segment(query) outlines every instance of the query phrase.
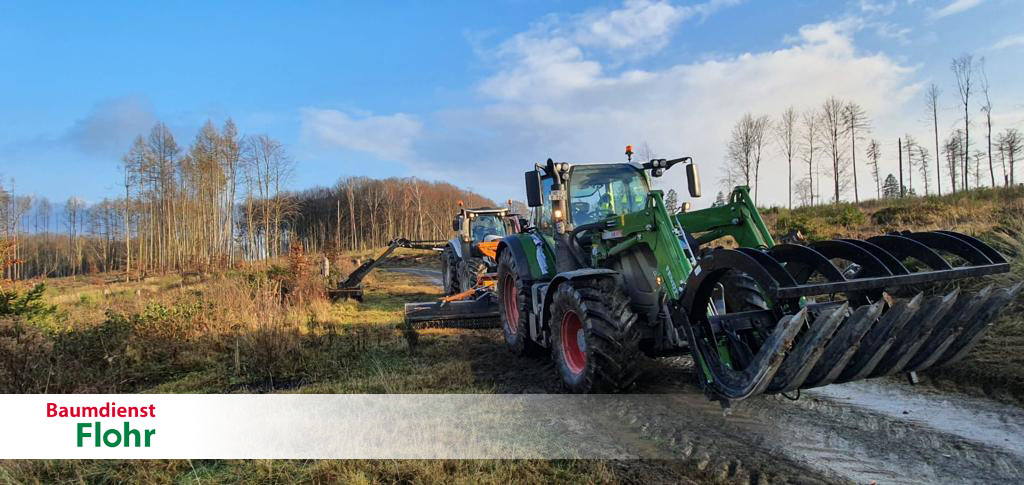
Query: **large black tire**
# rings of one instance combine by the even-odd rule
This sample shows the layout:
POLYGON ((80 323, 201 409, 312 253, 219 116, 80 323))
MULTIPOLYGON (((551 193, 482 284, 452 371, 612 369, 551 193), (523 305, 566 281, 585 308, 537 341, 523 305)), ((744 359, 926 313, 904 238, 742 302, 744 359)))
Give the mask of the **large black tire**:
POLYGON ((488 267, 482 258, 473 257, 463 258, 459 265, 458 281, 459 285, 459 291, 463 292, 474 288, 477 283, 479 276, 488 272, 488 267))
POLYGON ((733 270, 726 273, 720 281, 723 285, 724 299, 726 308, 729 313, 769 309, 769 307, 760 290, 755 280, 745 273, 733 270))
POLYGON ((459 292, 459 284, 457 275, 458 265, 458 259, 450 247, 446 247, 441 254, 441 264, 442 282, 443 290, 445 295, 452 295, 459 292))
MULTIPOLYGON (((769 308, 768 304, 754 279, 745 273, 733 270, 724 274, 720 281, 723 287, 723 295, 727 314, 750 311, 764 310, 769 308)), ((735 360, 733 365, 740 369, 747 367, 749 358, 756 354, 761 342, 769 336, 765 335, 756 335, 750 331, 745 331, 737 333, 738 341, 729 340, 728 344, 735 360)))
POLYGON ((544 349, 529 337, 529 315, 532 308, 532 301, 530 293, 530 283, 523 279, 518 271, 515 259, 510 250, 506 250, 499 257, 497 272, 497 291, 501 320, 501 324, 507 348, 515 355, 535 355, 541 353, 544 349))
POLYGON ((637 317, 631 310, 628 298, 613 278, 591 278, 562 283, 552 297, 550 322, 553 360, 564 385, 569 390, 577 393, 618 392, 628 389, 635 381, 639 374, 640 342, 640 332, 637 326, 637 317))

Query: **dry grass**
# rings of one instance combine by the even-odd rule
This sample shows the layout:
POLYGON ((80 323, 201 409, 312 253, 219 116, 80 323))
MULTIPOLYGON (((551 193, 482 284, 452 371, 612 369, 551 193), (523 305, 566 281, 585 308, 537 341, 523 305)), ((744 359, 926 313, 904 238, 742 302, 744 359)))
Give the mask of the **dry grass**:
POLYGON ((485 460, 369 460, 365 461, 229 460, 106 461, 84 460, 80 461, 14 461, 0 462, 0 481, 7 483, 137 483, 163 484, 180 483, 340 483, 363 484, 392 483, 423 484, 445 483, 451 484, 562 483, 610 483, 619 481, 607 462, 578 460, 566 461, 521 460, 513 461, 485 460))

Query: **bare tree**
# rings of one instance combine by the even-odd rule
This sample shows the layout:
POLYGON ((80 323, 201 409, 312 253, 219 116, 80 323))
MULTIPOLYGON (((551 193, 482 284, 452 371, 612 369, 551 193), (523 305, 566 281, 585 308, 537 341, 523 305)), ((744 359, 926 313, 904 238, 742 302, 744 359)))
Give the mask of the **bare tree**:
POLYGON ((834 203, 838 203, 844 189, 848 186, 849 182, 846 178, 848 167, 845 157, 844 115, 846 103, 834 97, 830 97, 823 104, 821 110, 821 117, 820 134, 826 149, 831 159, 834 190, 834 203))
POLYGON ((791 210, 793 206, 793 160, 796 155, 797 145, 797 128, 798 119, 796 110, 792 107, 788 107, 781 115, 775 126, 775 134, 783 156, 786 158, 788 170, 788 205, 791 210))
POLYGON ((1009 185, 1015 185, 1015 163, 1018 156, 1024 148, 1024 137, 1019 130, 1013 128, 1005 130, 998 138, 997 142, 1002 157, 1009 163, 1009 170, 1008 181, 1009 185))
POLYGON ((929 151, 922 145, 917 145, 918 163, 919 163, 918 167, 921 173, 924 184, 925 195, 929 195, 930 156, 929 151))
POLYGON ((807 182, 809 205, 813 205, 815 198, 814 176, 815 166, 815 156, 820 148, 817 144, 820 121, 820 115, 815 109, 811 109, 804 112, 801 117, 801 131, 800 135, 801 145, 802 159, 807 166, 808 174, 807 182))
POLYGON ((985 66, 985 59, 983 56, 978 63, 978 68, 980 76, 980 87, 985 100, 981 110, 985 115, 985 119, 987 131, 986 139, 987 143, 987 154, 992 187, 996 186, 994 171, 994 166, 992 156, 992 106, 990 96, 990 87, 985 66))
POLYGON ((747 112, 736 124, 733 129, 727 149, 728 158, 730 165, 727 169, 727 174, 737 174, 747 187, 753 185, 756 203, 758 191, 759 166, 761 161, 763 147, 767 129, 770 123, 766 116, 755 117, 747 112))
POLYGON ((964 128, 963 133, 964 139, 962 145, 962 185, 965 191, 968 187, 968 180, 967 173, 970 143, 969 134, 969 107, 970 97, 973 91, 973 82, 972 77, 974 70, 974 63, 973 56, 969 54, 964 54, 959 57, 952 60, 951 68, 955 76, 958 91, 963 108, 964 116, 964 128))
POLYGON ((939 155, 940 151, 939 147, 938 124, 938 105, 941 92, 939 87, 935 83, 931 83, 926 91, 925 98, 927 112, 933 125, 936 160, 936 186, 938 195, 941 195, 941 173, 939 155))
POLYGON ((911 135, 907 134, 904 137, 904 148, 907 155, 907 173, 908 177, 907 184, 907 190, 912 193, 914 189, 912 178, 915 167, 918 165, 917 159, 915 155, 917 153, 916 149, 918 145, 915 139, 911 135))
POLYGON ((947 168, 949 172, 952 192, 955 193, 960 167, 961 139, 960 130, 956 130, 947 140, 944 146, 944 153, 947 163, 947 168))
POLYGON ((880 143, 873 138, 869 143, 866 154, 867 154, 870 172, 876 184, 876 197, 880 199, 881 197, 881 185, 879 168, 879 164, 881 156, 881 148, 880 143))
POLYGON ((859 197, 856 158, 856 141, 862 132, 869 129, 870 123, 865 110, 858 104, 854 102, 850 102, 845 105, 843 109, 843 118, 844 130, 849 137, 851 150, 851 165, 853 173, 853 182, 855 202, 859 202, 859 197))

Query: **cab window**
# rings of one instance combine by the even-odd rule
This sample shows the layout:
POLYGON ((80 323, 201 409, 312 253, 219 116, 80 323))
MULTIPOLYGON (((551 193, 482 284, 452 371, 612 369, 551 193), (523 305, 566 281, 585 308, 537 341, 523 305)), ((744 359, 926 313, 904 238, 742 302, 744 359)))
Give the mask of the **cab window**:
POLYGON ((507 235, 505 226, 501 217, 494 214, 478 214, 471 218, 471 235, 474 242, 483 242, 487 240, 489 236, 495 236, 490 239, 501 238, 507 235))
POLYGON ((569 198, 569 210, 572 223, 576 226, 597 222, 613 215, 622 215, 643 210, 649 190, 648 183, 642 172, 634 166, 621 164, 619 165, 598 165, 590 166, 582 165, 573 167, 570 175, 569 198))

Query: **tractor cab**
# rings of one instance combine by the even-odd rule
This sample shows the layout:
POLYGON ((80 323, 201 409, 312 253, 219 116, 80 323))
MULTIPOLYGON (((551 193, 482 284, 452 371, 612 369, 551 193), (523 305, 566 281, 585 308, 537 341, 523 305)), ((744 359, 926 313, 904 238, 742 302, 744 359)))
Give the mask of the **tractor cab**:
POLYGON ((568 222, 575 226, 595 223, 612 216, 618 216, 639 211, 643 209, 650 187, 646 176, 638 167, 628 164, 605 164, 603 165, 577 165, 570 168, 569 173, 568 199, 569 217, 568 222))

